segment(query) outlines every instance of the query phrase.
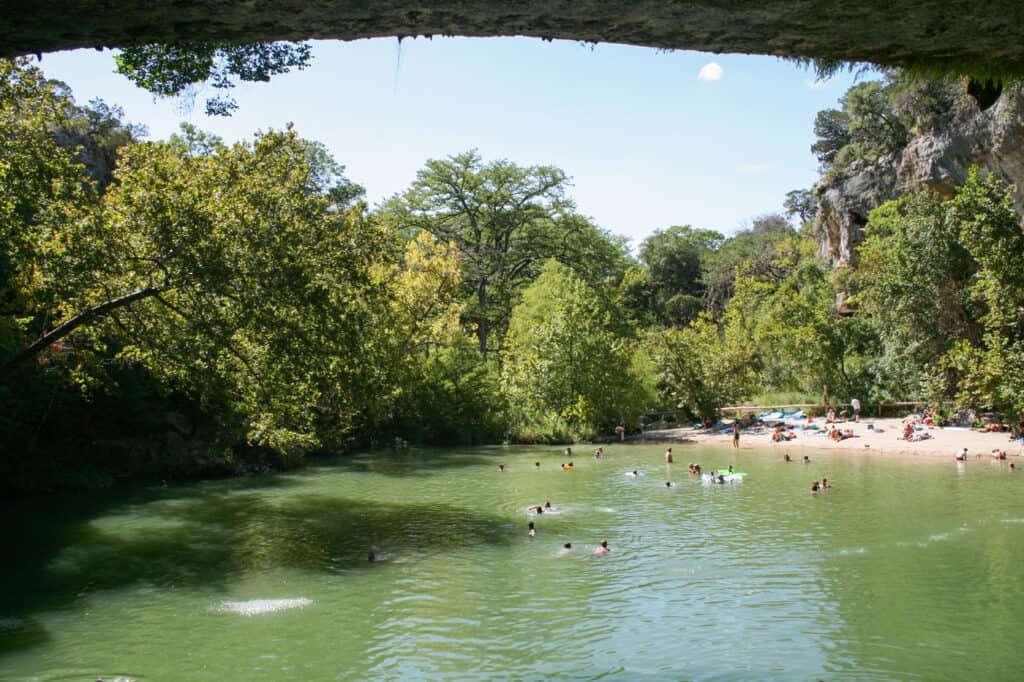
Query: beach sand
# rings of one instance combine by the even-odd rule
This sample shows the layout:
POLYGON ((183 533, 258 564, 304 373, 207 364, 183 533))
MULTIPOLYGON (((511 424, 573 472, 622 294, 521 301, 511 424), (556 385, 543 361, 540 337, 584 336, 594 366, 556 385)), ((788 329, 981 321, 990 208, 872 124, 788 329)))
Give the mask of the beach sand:
MULTIPOLYGON (((877 455, 901 455, 955 458, 954 454, 966 446, 970 458, 990 458, 993 449, 1005 450, 1009 458, 1022 456, 1021 441, 1011 441, 1009 433, 984 432, 963 427, 932 427, 927 430, 931 438, 922 441, 908 442, 900 439, 903 431, 902 418, 863 419, 859 422, 841 421, 836 424, 841 430, 852 429, 854 436, 838 442, 832 441, 824 433, 824 418, 814 420, 820 431, 795 429, 797 437, 789 441, 771 442, 772 429, 764 426, 750 427, 741 432, 740 449, 774 449, 781 453, 813 449, 818 451, 841 450, 877 455)), ((680 428, 648 431, 643 435, 645 441, 688 442, 709 445, 731 447, 732 433, 710 433, 700 429, 680 428)))

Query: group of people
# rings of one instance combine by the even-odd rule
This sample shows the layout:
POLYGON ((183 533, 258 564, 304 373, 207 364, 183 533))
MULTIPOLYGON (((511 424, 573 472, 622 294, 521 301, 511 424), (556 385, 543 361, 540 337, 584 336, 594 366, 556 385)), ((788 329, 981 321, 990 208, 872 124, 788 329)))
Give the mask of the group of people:
POLYGON ((913 420, 906 420, 903 425, 903 432, 901 437, 898 438, 910 442, 916 442, 926 440, 931 438, 931 435, 926 431, 917 431, 915 428, 915 423, 920 423, 913 420))
POLYGON ((790 441, 797 437, 796 433, 782 425, 779 425, 774 428, 772 435, 772 442, 790 441))
POLYGON ((845 439, 854 437, 853 428, 841 429, 832 425, 827 433, 830 440, 837 442, 841 441, 845 439))

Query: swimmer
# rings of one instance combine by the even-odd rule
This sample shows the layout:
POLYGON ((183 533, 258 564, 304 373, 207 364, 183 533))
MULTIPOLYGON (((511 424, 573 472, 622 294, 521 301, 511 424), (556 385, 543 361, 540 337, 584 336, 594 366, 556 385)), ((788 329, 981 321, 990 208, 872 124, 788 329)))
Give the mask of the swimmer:
POLYGON ((563 467, 562 467, 564 471, 571 471, 574 469, 574 465, 571 461, 567 464, 563 465, 563 467))
POLYGON ((724 485, 725 484, 725 480, 724 475, 720 474, 719 474, 716 479, 716 483, 724 485))
POLYGON ((550 510, 552 509, 552 505, 549 501, 545 501, 543 508, 546 510, 550 510))
POLYGON ((784 456, 784 461, 787 462, 792 462, 792 460, 789 454, 787 452, 784 456))
POLYGON ((602 555, 611 552, 607 545, 607 540, 602 540, 599 546, 594 550, 594 554, 602 555))
POLYGON ((595 451, 594 455, 595 459, 600 459, 603 455, 603 447, 598 447, 595 451))
POLYGON ((539 470, 540 466, 540 462, 538 461, 536 461, 534 467, 535 465, 535 470, 539 470))
POLYGON ((814 481, 812 484, 810 489, 812 493, 816 493, 820 490, 820 486, 818 481, 814 481))
POLYGON ((569 554, 572 550, 572 546, 571 542, 566 542, 560 551, 560 554, 565 555, 569 554))
POLYGON ((728 468, 728 473, 730 474, 734 473, 734 469, 732 465, 729 465, 728 468))
POLYGON ((528 523, 528 537, 532 537, 536 536, 536 530, 534 522, 533 523, 532 521, 528 523))
POLYGON ((572 457, 572 451, 571 447, 566 447, 564 451, 564 455, 568 458, 572 457))
POLYGON ((956 453, 955 458, 958 461, 966 461, 968 457, 968 448, 964 446, 960 451, 956 453))
POLYGON ((670 447, 666 449, 665 455, 665 459, 666 463, 672 463, 673 461, 672 448, 670 447))
POLYGON ((830 488, 831 486, 828 482, 827 478, 823 477, 820 483, 820 487, 822 490, 830 488))
POLYGON ((505 465, 503 464, 499 464, 498 467, 499 472, 502 472, 502 474, 505 470, 505 465))
POLYGON ((665 483, 665 487, 667 488, 671 488, 675 486, 675 484, 674 483, 670 481, 666 481, 665 483))
POLYGON ((807 464, 809 464, 811 461, 809 457, 810 456, 804 455, 802 461, 802 463, 807 464))
POLYGON ((1009 462, 1009 468, 1010 470, 1014 470, 1015 468, 1015 463, 1011 462, 1010 464, 1009 462))
POLYGON ((633 470, 633 471, 627 473, 627 477, 628 476, 632 478, 637 478, 639 475, 637 470, 633 470))
POLYGON ((369 552, 368 557, 367 557, 369 562, 374 562, 376 559, 375 553, 373 551, 369 552))
POLYGON ((529 510, 534 512, 537 514, 543 514, 544 512, 544 508, 542 505, 538 504, 530 507, 529 510))

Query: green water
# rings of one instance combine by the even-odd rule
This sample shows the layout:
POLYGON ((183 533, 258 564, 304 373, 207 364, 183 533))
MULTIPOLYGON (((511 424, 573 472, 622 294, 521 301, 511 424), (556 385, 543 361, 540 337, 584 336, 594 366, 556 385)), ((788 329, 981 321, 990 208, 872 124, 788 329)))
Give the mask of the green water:
POLYGON ((660 446, 612 446, 600 463, 578 447, 574 472, 559 471, 559 449, 498 448, 365 454, 294 474, 141 490, 112 496, 33 501, 5 508, 0 608, 0 680, 286 680, 404 679, 1019 680, 1023 664, 1024 471, 1009 472, 1005 463, 907 460, 810 453, 812 464, 782 463, 779 451, 675 449, 677 463, 667 470, 660 446), (710 487, 688 477, 687 461, 701 461, 705 470, 733 463, 749 474, 742 483, 710 487), (835 484, 826 494, 810 495, 809 483, 825 475, 835 484), (557 513, 530 517, 527 507, 550 499, 557 513), (609 540, 610 555, 591 554, 601 539, 609 540), (636 467, 647 475, 634 480, 623 475, 636 467), (526 536, 529 520, 536 522, 538 536, 526 536))

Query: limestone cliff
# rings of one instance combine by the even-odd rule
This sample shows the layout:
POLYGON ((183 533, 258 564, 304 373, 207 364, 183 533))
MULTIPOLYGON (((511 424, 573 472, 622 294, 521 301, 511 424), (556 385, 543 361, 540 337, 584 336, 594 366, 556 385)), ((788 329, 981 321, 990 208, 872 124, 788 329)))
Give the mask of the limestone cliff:
POLYGON ((950 124, 938 130, 912 135, 907 145, 899 152, 881 157, 875 163, 855 162, 841 172, 828 173, 816 184, 813 191, 818 207, 815 225, 821 255, 837 266, 848 264, 855 258, 855 247, 863 238, 868 215, 873 208, 898 196, 924 187, 945 195, 965 180, 970 167, 975 164, 1018 187, 1014 200, 1018 213, 1024 215, 1024 151, 1024 90, 1019 86, 1007 87, 992 107, 983 111, 974 106, 954 118, 950 124))

